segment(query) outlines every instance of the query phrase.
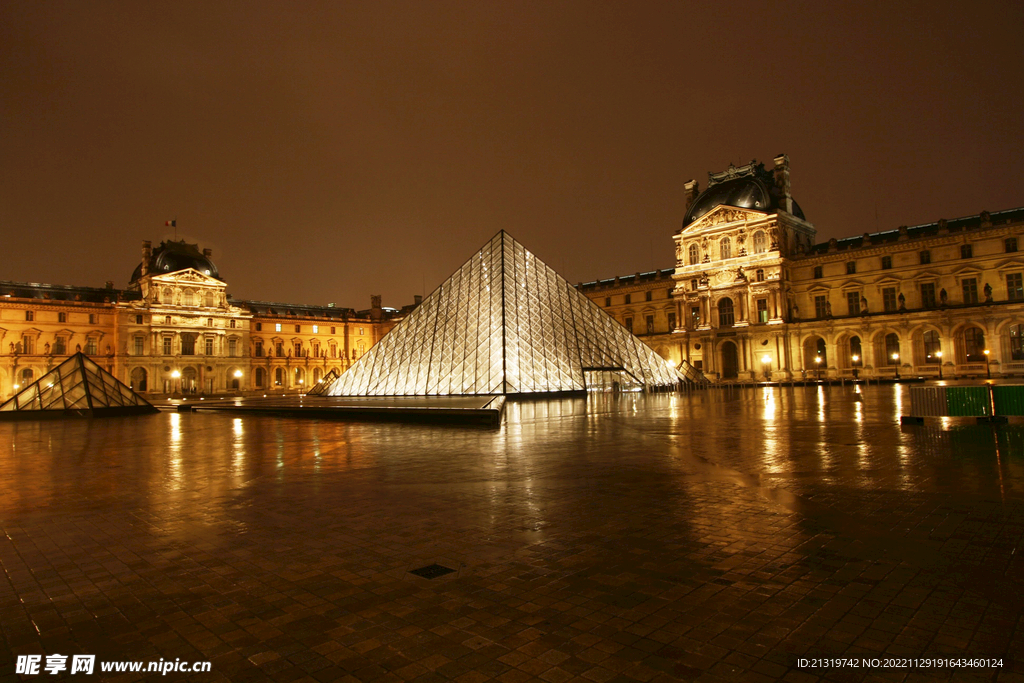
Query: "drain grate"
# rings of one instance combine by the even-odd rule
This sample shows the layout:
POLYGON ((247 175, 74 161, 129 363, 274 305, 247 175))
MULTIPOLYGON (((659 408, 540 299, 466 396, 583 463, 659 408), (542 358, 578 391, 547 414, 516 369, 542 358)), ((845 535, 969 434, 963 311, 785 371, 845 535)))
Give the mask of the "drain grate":
POLYGON ((455 572, 455 570, 435 563, 430 565, 413 570, 409 573, 428 579, 434 579, 447 574, 455 572))

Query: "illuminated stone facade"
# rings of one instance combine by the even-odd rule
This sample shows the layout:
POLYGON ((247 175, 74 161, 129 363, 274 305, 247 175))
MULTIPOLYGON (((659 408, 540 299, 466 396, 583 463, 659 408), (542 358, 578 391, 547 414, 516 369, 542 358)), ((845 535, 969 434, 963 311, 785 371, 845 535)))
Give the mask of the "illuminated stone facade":
POLYGON ((668 359, 690 361, 715 381, 793 380, 821 378, 972 377, 1024 375, 1024 287, 1024 252, 1024 209, 1007 210, 819 243, 815 242, 816 231, 792 198, 788 157, 776 157, 771 171, 756 162, 709 176, 709 187, 702 193, 694 180, 686 184, 687 207, 683 226, 674 236, 677 263, 675 269, 580 284, 580 289, 668 359))
POLYGON ((404 312, 383 308, 379 297, 371 297, 371 308, 362 312, 344 308, 233 300, 208 251, 182 242, 165 242, 154 249, 144 241, 142 260, 126 289, 74 287, 0 281, 0 397, 7 398, 80 350, 133 389, 148 394, 217 394, 302 391, 331 369, 343 372, 400 319, 404 312))

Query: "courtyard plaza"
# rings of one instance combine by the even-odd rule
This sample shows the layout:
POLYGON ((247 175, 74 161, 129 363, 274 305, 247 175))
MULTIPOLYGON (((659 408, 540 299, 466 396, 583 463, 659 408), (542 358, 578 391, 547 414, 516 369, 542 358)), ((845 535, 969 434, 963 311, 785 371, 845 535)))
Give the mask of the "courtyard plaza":
MULTIPOLYGON (((342 422, 268 416, 171 412, 128 418, 0 423, 0 628, 0 681, 57 680, 59 675, 17 676, 14 663, 21 654, 95 654, 98 660, 209 660, 213 670, 189 681, 548 681, 1024 681, 1019 654, 1024 651, 1024 563, 1019 552, 1024 525, 1024 426, 955 422, 901 428, 898 415, 910 412, 907 386, 846 386, 721 388, 680 394, 595 394, 588 397, 509 402, 501 428, 342 422), (1004 665, 997 669, 814 669, 798 666, 798 658, 835 657, 999 657, 1004 665), (455 570, 432 580, 410 572, 433 563, 455 570)), ((91 680, 150 680, 155 673, 100 674, 91 680)))

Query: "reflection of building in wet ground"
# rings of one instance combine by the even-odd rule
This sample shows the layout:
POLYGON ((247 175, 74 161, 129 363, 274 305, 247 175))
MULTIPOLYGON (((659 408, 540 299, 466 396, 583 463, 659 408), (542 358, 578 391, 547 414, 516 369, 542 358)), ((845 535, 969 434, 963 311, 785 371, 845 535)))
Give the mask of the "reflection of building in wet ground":
MULTIPOLYGON (((899 428, 908 400, 905 386, 744 388, 687 394, 605 395, 511 404, 502 430, 348 423, 195 413, 115 420, 0 424, 0 479, 6 483, 0 502, 0 557, 11 589, 2 603, 4 639, 13 654, 91 653, 116 660, 212 659, 214 680, 693 680, 778 680, 797 675, 796 658, 806 656, 960 655, 1008 657, 1024 649, 1020 620, 1022 568, 1016 549, 1024 519, 1024 430, 1018 425, 899 428), (409 572, 436 564, 456 570, 430 581, 409 572)), ((960 680, 962 671, 926 671, 937 680, 960 680)), ((879 671, 859 670, 842 680, 865 680, 879 671)))
POLYGON ((667 358, 695 363, 711 378, 726 382, 768 378, 785 381, 807 377, 970 377, 1024 375, 1024 250, 1024 209, 1012 209, 815 243, 816 231, 790 193, 789 157, 780 155, 769 170, 756 163, 711 174, 703 193, 695 180, 686 184, 686 211, 681 229, 675 233, 675 268, 584 283, 578 288, 667 358))

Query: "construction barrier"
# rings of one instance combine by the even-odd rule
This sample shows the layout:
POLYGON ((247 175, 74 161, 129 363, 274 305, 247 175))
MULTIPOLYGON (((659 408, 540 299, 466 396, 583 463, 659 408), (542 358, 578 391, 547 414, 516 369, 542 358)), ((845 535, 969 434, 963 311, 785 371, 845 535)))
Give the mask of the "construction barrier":
POLYGON ((998 385, 992 387, 992 395, 995 408, 995 415, 1002 416, 1024 416, 1024 385, 998 385))
POLYGON ((948 409, 947 415, 958 417, 983 417, 991 415, 991 402, 989 386, 945 386, 948 409))

